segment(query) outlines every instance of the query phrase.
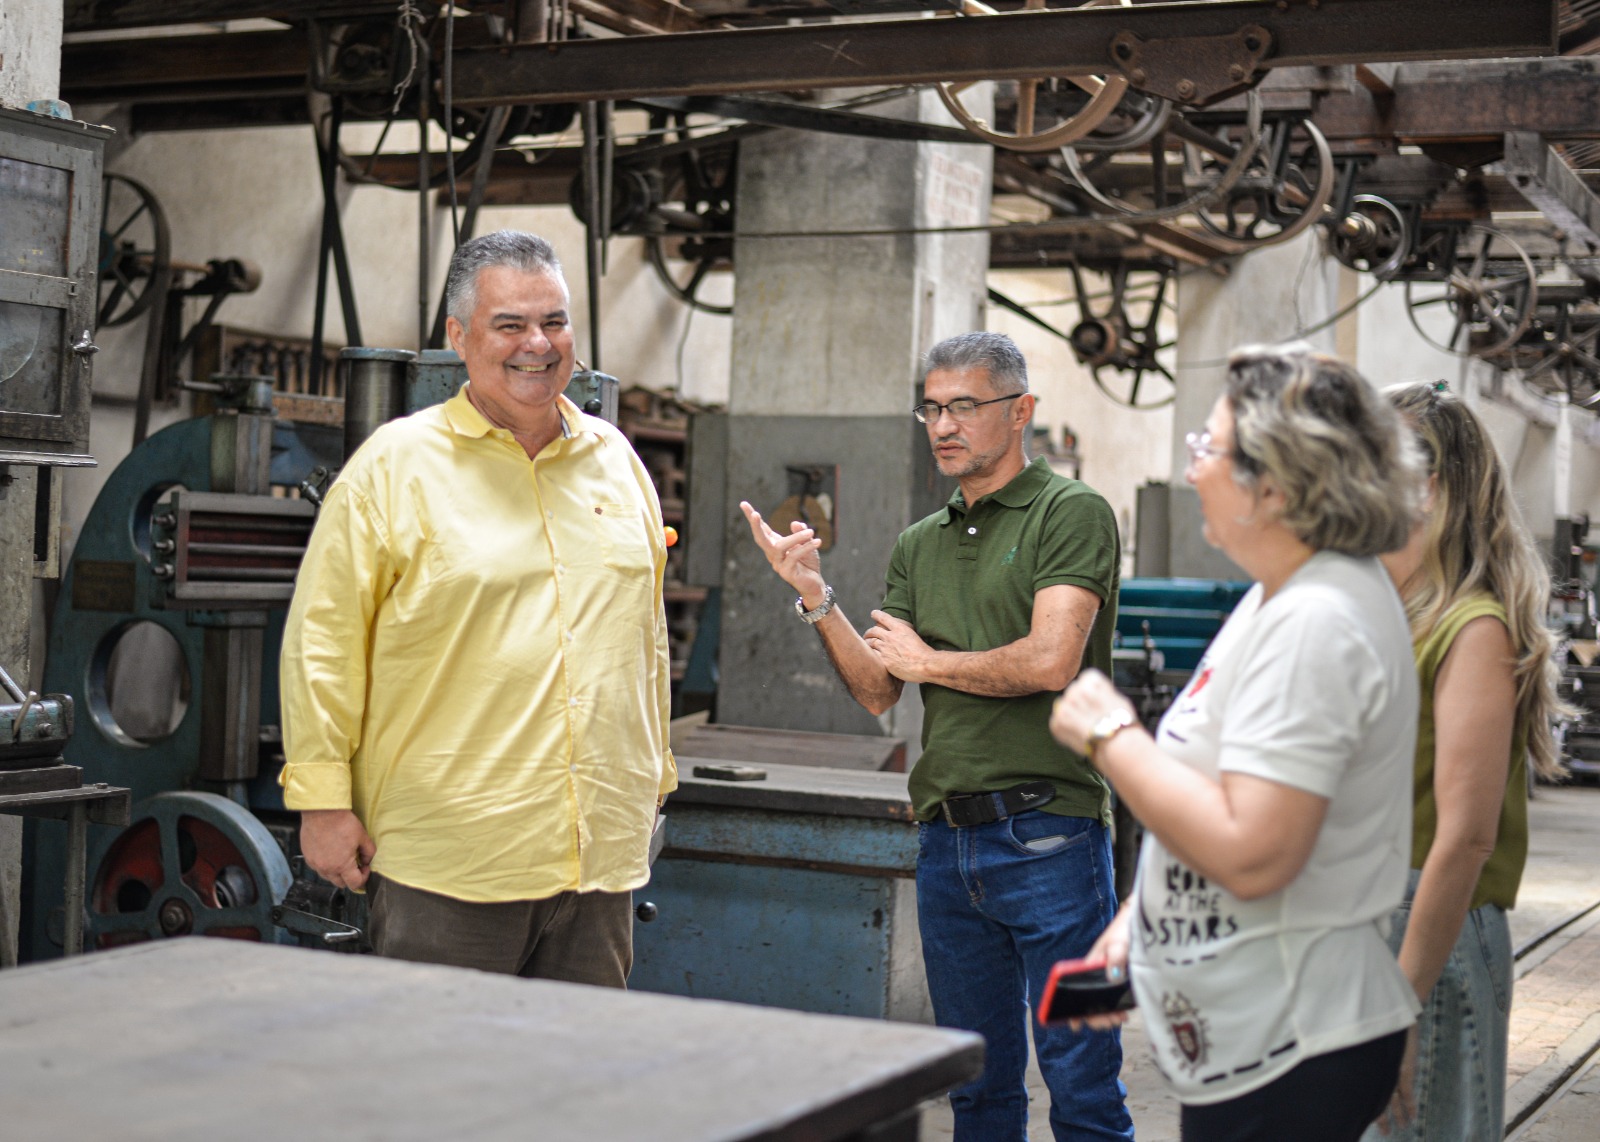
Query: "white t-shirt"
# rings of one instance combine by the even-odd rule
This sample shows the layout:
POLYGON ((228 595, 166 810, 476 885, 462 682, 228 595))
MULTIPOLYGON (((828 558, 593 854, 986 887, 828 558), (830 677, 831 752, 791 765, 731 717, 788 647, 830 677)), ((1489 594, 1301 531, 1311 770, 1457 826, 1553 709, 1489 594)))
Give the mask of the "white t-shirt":
POLYGON ((1131 976, 1159 1067, 1188 1104, 1207 1104, 1239 1096, 1277 1078, 1305 1058, 1374 1039, 1410 1025, 1419 1007, 1383 936, 1388 914, 1403 898, 1410 852, 1411 780, 1419 698, 1410 637, 1398 594, 1379 562, 1320 551, 1264 605, 1259 584, 1238 605, 1160 725, 1157 739, 1164 752, 1215 780, 1224 771, 1250 774, 1328 798, 1328 812, 1306 865, 1288 886, 1264 898, 1244 902, 1190 870, 1147 833, 1141 853, 1132 930, 1131 976))

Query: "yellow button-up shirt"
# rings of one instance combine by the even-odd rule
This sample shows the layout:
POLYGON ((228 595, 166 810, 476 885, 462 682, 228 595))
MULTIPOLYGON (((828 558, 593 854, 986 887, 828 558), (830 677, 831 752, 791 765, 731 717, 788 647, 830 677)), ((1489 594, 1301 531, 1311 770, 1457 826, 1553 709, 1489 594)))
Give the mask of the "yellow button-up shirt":
POLYGON ((645 469, 620 431, 560 399, 563 433, 531 461, 508 431, 493 427, 461 391, 446 403, 383 426, 357 451, 327 494, 302 564, 285 631, 281 664, 285 804, 292 809, 353 808, 375 841, 374 871, 405 884, 470 901, 541 899, 566 890, 630 891, 648 880, 648 846, 659 796, 677 787, 676 769, 668 745, 670 671, 662 591, 666 554, 658 498, 645 469))

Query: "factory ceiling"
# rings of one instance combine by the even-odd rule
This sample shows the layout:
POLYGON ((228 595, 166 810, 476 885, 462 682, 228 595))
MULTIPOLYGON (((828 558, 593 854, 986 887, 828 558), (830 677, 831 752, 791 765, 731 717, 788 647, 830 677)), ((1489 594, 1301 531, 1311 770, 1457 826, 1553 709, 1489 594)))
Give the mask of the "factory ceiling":
MULTIPOLYGON (((76 105, 113 105, 131 133, 310 122, 344 178, 413 189, 451 183, 469 204, 572 204, 597 241, 614 234, 643 234, 659 270, 691 299, 701 277, 732 259, 738 141, 781 128, 991 146, 997 218, 988 227, 995 267, 1069 266, 1111 275, 1203 266, 1222 272, 1235 256, 1322 225, 1339 260, 1381 278, 1441 287, 1457 320, 1451 346, 1507 356, 1537 333, 1544 353, 1559 323, 1600 331, 1600 204, 1590 184, 1600 173, 1600 0, 1088 0, 510 0, 498 3, 318 3, 296 0, 67 0, 62 96, 76 105), (1597 281, 1555 312, 1530 295, 1558 261, 1563 280, 1597 281), (914 121, 895 96, 934 87, 958 125, 914 121), (1538 213, 1546 223, 1517 239, 1480 228, 1504 215, 1538 213), (416 130, 373 133, 361 123, 406 124, 433 121, 419 152, 416 130)), ((1125 367, 1139 332, 1124 314, 1102 331, 1123 344, 1105 359, 1125 367)), ((1073 347, 1088 361, 1101 351, 1088 342, 1073 347)))

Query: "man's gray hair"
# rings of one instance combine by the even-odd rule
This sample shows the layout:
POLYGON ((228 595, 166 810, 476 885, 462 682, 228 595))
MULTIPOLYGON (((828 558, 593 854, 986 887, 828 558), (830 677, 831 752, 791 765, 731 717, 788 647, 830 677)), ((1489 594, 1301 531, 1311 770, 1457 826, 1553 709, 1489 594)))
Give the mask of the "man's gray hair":
POLYGON ((924 362, 923 379, 934 370, 959 371, 972 368, 985 370, 996 395, 1006 395, 1029 392, 1025 359, 1015 343, 1006 334, 976 331, 950 337, 936 344, 927 354, 924 362))
POLYGON ((495 266, 506 266, 528 273, 544 273, 553 276, 565 286, 561 265, 552 245, 545 239, 523 231, 501 230, 463 242, 455 251, 451 259, 446 282, 447 312, 466 328, 477 303, 477 281, 482 270, 495 266))

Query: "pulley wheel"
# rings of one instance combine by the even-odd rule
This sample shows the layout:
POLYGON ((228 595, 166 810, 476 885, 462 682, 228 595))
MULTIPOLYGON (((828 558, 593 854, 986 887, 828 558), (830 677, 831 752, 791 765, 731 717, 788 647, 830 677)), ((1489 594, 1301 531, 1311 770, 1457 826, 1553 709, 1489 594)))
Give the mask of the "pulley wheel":
POLYGON ((271 920, 272 907, 281 902, 293 879, 285 856, 263 823, 237 804, 216 794, 183 791, 158 794, 135 807, 130 824, 105 852, 88 893, 88 946, 98 949, 189 934, 267 942, 293 942, 271 920))

